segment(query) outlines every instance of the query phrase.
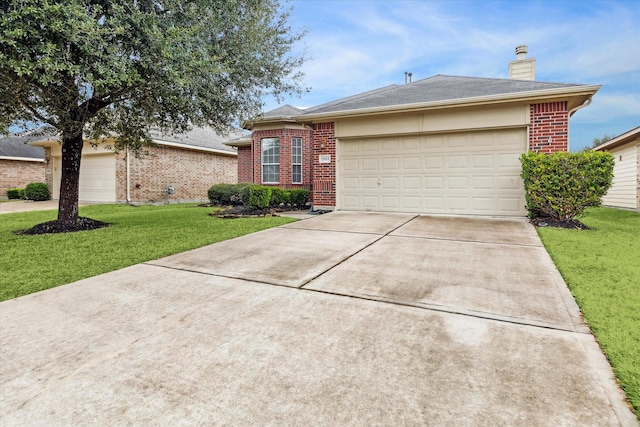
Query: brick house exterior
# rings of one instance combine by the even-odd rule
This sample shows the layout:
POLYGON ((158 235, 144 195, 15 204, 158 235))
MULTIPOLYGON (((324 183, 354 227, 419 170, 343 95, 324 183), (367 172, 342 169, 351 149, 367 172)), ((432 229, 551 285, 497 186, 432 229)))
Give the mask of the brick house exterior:
POLYGON ((34 182, 45 182, 45 164, 43 159, 23 160, 0 159, 0 199, 7 199, 7 189, 12 188, 23 188, 28 184, 34 182))
POLYGON ((39 139, 41 137, 32 133, 28 133, 19 136, 15 135, 3 138, 0 138, 0 199, 7 199, 7 189, 12 188, 24 188, 27 184, 35 182, 45 182, 46 169, 45 158, 45 151, 41 148, 28 145, 28 142, 39 139))
MULTIPOLYGON (((80 178, 80 201, 112 203, 154 203, 206 201, 208 188, 217 183, 237 183, 237 151, 221 143, 226 139, 209 130, 195 129, 188 134, 175 136, 152 135, 155 145, 147 147, 141 155, 137 156, 125 150, 116 153, 108 149, 107 144, 99 144, 97 148, 93 147, 87 141, 83 150, 80 178), (173 192, 167 191, 170 186, 173 192)), ((47 172, 45 179, 53 198, 57 198, 59 193, 61 154, 59 143, 55 140, 48 139, 31 143, 45 148, 45 164, 47 172)))
MULTIPOLYGON (((440 75, 400 85, 391 85, 306 109, 286 105, 265 113, 258 118, 244 123, 245 129, 252 131, 252 137, 240 143, 227 142, 239 150, 238 180, 288 188, 292 186, 290 178, 292 137, 297 136, 304 139, 304 185, 311 189, 313 206, 322 209, 340 209, 495 215, 524 215, 526 211, 521 176, 520 155, 527 151, 550 153, 569 150, 569 120, 573 113, 588 105, 600 86, 541 82, 534 81, 534 60, 524 58, 525 49, 517 48, 518 60, 510 63, 510 79, 464 77, 440 75), (262 182, 264 138, 279 138, 279 182, 262 182)), ((268 157, 267 167, 273 167, 273 159, 268 157)))
MULTIPOLYGON (((167 201, 199 201, 207 199, 207 191, 210 186, 216 183, 235 183, 237 166, 236 157, 232 155, 212 155, 211 153, 165 146, 158 146, 148 148, 148 154, 139 158, 130 155, 129 162, 129 201, 143 203, 149 203, 167 201), (170 184, 174 190, 174 194, 167 194, 166 189, 170 184)), ((121 152, 116 155, 116 202, 123 203, 127 201, 127 152, 121 152)))
POLYGON ((568 151, 569 147, 568 131, 569 123, 569 113, 566 101, 532 104, 530 110, 529 150, 537 152, 548 153, 563 151, 568 151))

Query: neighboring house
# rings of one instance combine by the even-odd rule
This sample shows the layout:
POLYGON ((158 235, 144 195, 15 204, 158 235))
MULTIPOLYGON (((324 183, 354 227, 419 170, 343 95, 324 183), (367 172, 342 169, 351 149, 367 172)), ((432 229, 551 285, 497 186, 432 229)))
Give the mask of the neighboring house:
POLYGON ((526 47, 520 46, 515 50, 519 58, 509 64, 510 79, 463 77, 440 75, 402 85, 391 85, 303 110, 290 106, 280 107, 244 124, 245 128, 252 131, 252 137, 227 143, 238 148, 238 181, 281 186, 311 188, 314 208, 346 210, 519 216, 526 215, 520 160, 521 154, 530 150, 548 153, 569 150, 569 119, 574 112, 587 105, 600 86, 541 82, 534 81, 535 59, 525 59, 526 47))
MULTIPOLYGON (((223 143, 225 139, 208 128, 196 128, 185 134, 171 136, 156 134, 151 135, 155 145, 144 149, 145 154, 138 158, 127 150, 116 153, 108 148, 107 143, 100 143, 96 148, 86 141, 83 149, 80 172, 79 200, 87 202, 118 203, 141 203, 191 201, 207 200, 207 189, 215 183, 236 183, 237 151, 223 143)), ((61 171, 61 147, 58 140, 51 138, 30 143, 45 148, 46 182, 54 199, 59 199, 61 171)))
POLYGON ((594 150, 610 152, 615 157, 614 175, 613 184, 603 198, 603 205, 607 206, 640 209, 640 127, 635 128, 604 143, 594 148, 594 150))
POLYGON ((0 199, 7 199, 7 189, 16 187, 23 188, 28 184, 34 182, 45 182, 45 152, 43 148, 27 145, 27 143, 41 137, 30 134, 26 134, 19 136, 14 135, 0 139, 0 199))

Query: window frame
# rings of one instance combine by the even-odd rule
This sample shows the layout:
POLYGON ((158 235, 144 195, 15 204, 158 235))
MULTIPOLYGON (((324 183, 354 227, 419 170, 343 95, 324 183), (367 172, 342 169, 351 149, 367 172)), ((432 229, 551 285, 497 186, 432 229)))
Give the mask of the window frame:
POLYGON ((291 184, 303 184, 303 139, 300 137, 292 137, 291 142, 291 184), (299 174, 299 180, 296 180, 296 174, 299 174), (298 173, 296 173, 296 167, 300 168, 299 169, 298 173), (295 152, 298 151, 298 153, 295 152))
POLYGON ((261 182, 264 184, 279 184, 280 178, 280 138, 277 137, 261 138, 261 182), (267 173, 267 177, 272 177, 269 175, 273 175, 278 179, 274 181, 272 180, 266 181, 265 178, 265 167, 271 168, 275 167, 275 172, 272 171, 267 173), (277 148, 277 153, 270 153, 268 160, 271 161, 265 161, 266 157, 265 155, 267 151, 272 149, 277 148), (268 145, 275 142, 276 146, 269 146, 265 151, 265 145, 268 145))

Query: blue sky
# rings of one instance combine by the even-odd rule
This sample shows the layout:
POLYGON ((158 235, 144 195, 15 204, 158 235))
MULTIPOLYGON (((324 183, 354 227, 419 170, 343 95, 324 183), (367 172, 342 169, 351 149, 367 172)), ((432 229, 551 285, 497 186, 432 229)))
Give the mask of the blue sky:
MULTIPOLYGON (((439 74, 485 77, 508 78, 508 63, 515 59, 515 46, 526 44, 529 48, 528 58, 536 58, 536 80, 541 81, 603 85, 590 106, 576 112, 570 122, 571 151, 577 151, 591 144, 593 138, 607 135, 618 135, 640 124, 640 0, 507 1, 303 0, 293 0, 292 27, 309 31, 298 47, 305 50, 310 58, 302 68, 306 74, 303 85, 312 89, 300 98, 287 98, 284 102, 300 107, 307 107, 395 83, 404 84, 404 71, 413 72, 413 81, 439 74)), ((273 99, 266 99, 265 111, 279 106, 273 99)))

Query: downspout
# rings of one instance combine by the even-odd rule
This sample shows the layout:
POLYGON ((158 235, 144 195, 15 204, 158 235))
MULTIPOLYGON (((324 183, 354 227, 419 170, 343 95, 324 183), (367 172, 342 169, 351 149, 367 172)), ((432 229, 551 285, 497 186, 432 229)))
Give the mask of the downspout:
POLYGON ((582 108, 586 107, 590 105, 592 101, 592 97, 590 97, 581 105, 578 106, 574 108, 569 111, 569 118, 578 110, 582 108))
POLYGON ((126 147, 126 200, 127 204, 131 204, 130 185, 130 158, 129 147, 126 147))

